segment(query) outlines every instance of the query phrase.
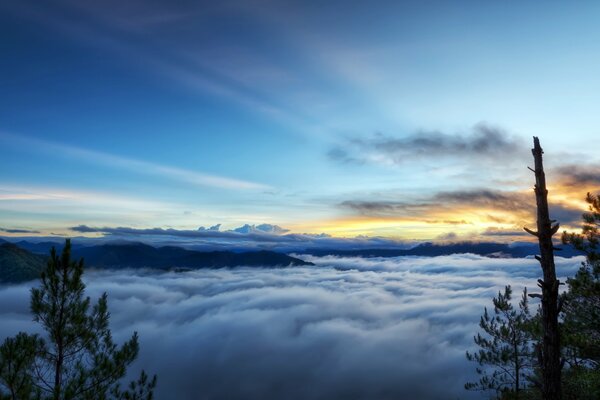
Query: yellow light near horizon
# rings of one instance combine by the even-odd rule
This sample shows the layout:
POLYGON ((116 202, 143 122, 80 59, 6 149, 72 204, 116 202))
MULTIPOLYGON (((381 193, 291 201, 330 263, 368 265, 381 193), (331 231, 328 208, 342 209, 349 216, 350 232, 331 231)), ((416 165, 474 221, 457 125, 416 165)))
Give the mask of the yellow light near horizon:
POLYGON ((505 218, 511 222, 505 223, 493 222, 485 211, 481 213, 470 210, 461 214, 448 216, 436 215, 435 219, 427 220, 420 218, 396 218, 362 217, 343 218, 324 221, 313 221, 299 225, 291 226, 292 230, 296 232, 317 233, 325 233, 339 237, 354 237, 360 235, 379 236, 402 239, 415 239, 419 240, 430 239, 452 232, 458 235, 472 235, 480 233, 489 228, 506 229, 516 229, 514 220, 519 219, 508 212, 493 212, 497 218, 505 218), (448 223, 449 220, 464 221, 464 223, 448 223))

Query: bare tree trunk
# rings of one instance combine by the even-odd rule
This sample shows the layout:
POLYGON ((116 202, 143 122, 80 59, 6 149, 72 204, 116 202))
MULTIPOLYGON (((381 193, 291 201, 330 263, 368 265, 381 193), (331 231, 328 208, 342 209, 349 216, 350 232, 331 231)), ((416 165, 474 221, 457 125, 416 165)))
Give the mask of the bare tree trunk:
POLYGON ((542 290, 541 300, 543 336, 541 356, 542 378, 542 392, 544 400, 561 400, 561 367, 560 340, 558 328, 558 319, 559 309, 558 292, 559 282, 556 278, 552 237, 559 230, 559 224, 552 225, 554 221, 550 220, 547 197, 547 192, 542 157, 543 151, 540 146, 538 137, 534 137, 534 147, 532 151, 534 157, 536 184, 534 189, 536 197, 537 209, 537 233, 526 228, 525 230, 538 238, 541 255, 536 257, 540 263, 543 271, 543 280, 538 280, 538 284, 542 290))

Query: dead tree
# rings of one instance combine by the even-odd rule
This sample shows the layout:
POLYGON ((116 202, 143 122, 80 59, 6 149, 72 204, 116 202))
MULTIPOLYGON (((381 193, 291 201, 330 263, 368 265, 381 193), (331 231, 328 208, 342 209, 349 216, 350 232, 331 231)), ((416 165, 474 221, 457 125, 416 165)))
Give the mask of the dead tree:
POLYGON ((547 197, 548 193, 546 186, 542 157, 543 151, 540 146, 538 137, 534 137, 534 147, 532 151, 536 169, 530 169, 535 173, 536 183, 534 188, 537 206, 537 232, 526 228, 527 232, 537 237, 539 242, 540 255, 535 258, 540 262, 543 273, 543 280, 539 279, 538 284, 542 291, 541 298, 543 336, 540 354, 540 363, 542 371, 542 392, 544 400, 561 400, 561 371, 562 367, 558 316, 560 312, 559 295, 559 282, 556 277, 554 258, 554 247, 552 237, 559 229, 559 224, 550 219, 547 197))

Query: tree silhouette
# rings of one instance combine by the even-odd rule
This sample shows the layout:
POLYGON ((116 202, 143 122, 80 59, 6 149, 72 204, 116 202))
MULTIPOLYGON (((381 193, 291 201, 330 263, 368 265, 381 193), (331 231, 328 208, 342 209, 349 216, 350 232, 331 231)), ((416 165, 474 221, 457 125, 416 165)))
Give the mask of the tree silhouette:
POLYGON ((537 232, 524 227, 523 229, 538 239, 540 256, 536 256, 542 269, 543 279, 538 279, 538 285, 542 291, 541 295, 533 294, 541 299, 541 323, 542 331, 541 350, 538 355, 541 369, 541 389, 544 400, 560 400, 562 395, 561 384, 561 374, 563 363, 559 327, 559 316, 562 306, 562 300, 559 300, 559 281, 556 277, 554 254, 555 249, 552 237, 559 230, 559 224, 549 216, 548 193, 543 163, 543 152, 538 138, 534 137, 534 147, 532 151, 534 159, 534 169, 529 168, 534 172, 536 181, 534 188, 536 198, 537 232))

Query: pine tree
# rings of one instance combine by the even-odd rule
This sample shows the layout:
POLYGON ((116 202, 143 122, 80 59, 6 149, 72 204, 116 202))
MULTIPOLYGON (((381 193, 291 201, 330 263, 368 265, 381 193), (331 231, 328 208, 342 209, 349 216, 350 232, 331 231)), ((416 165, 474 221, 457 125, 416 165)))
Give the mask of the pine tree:
POLYGON ((563 333, 565 344, 566 361, 568 366, 565 392, 573 398, 582 399, 596 399, 600 397, 600 253, 598 247, 600 243, 600 196, 588 193, 586 200, 589 206, 589 211, 583 214, 583 225, 581 234, 564 232, 562 237, 563 243, 572 245, 586 254, 586 259, 575 276, 567 280, 567 290, 564 296, 563 319, 563 333))
POLYGON ((46 332, 46 338, 19 333, 14 339, 7 339, 0 348, 1 359, 0 392, 3 385, 11 399, 28 398, 35 395, 45 399, 59 400, 92 399, 102 400, 110 398, 123 399, 151 399, 156 382, 156 376, 149 380, 144 371, 137 383, 132 383, 127 390, 121 392, 118 381, 126 374, 127 368, 137 356, 139 349, 137 332, 120 347, 113 342, 109 326, 109 317, 106 292, 93 307, 89 297, 84 297, 85 286, 82 280, 84 265, 83 260, 71 261, 71 245, 68 239, 60 257, 53 248, 46 269, 42 274, 40 287, 31 289, 31 309, 35 321, 40 323, 46 332), (17 390, 24 390, 29 396, 12 395, 17 390))
POLYGON ((527 292, 525 288, 518 309, 514 308, 511 302, 512 290, 510 286, 506 286, 503 292, 499 292, 497 297, 493 299, 494 312, 491 316, 486 307, 479 325, 485 335, 479 333, 473 338, 480 350, 473 353, 466 352, 467 359, 478 363, 476 370, 481 377, 478 382, 465 383, 466 390, 492 390, 501 398, 518 398, 521 391, 529 385, 527 378, 533 371, 533 352, 532 343, 533 339, 532 328, 533 321, 529 310, 527 292))
POLYGON ((21 332, 13 338, 6 338, 4 342, 0 347, 0 382, 6 387, 7 393, 0 392, 0 399, 33 399, 40 398, 40 390, 35 386, 35 382, 31 373, 34 368, 34 364, 36 357, 40 353, 43 348, 43 341, 36 335, 31 335, 21 332))
POLYGON ((600 255, 598 248, 600 241, 599 227, 600 223, 600 197, 588 193, 586 200, 589 205, 589 211, 583 214, 583 225, 581 234, 563 232, 562 241, 572 245, 586 254, 586 259, 575 276, 567 280, 568 289, 565 295, 564 316, 564 325, 572 355, 569 360, 572 364, 584 363, 600 369, 600 255))

